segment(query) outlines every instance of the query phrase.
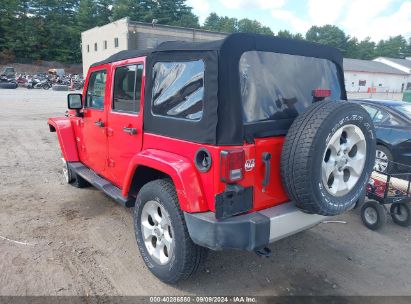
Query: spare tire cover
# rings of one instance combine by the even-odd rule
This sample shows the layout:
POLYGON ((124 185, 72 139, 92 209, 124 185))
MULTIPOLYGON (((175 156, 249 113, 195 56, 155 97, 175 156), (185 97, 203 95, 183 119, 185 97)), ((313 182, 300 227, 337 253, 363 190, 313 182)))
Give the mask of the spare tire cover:
POLYGON ((370 116, 360 105, 344 101, 321 101, 314 104, 296 118, 288 132, 283 147, 281 159, 281 174, 283 183, 290 199, 294 201, 297 207, 308 213, 312 213, 329 216, 340 214, 352 208, 364 192, 366 184, 373 169, 375 158, 375 130, 370 116))

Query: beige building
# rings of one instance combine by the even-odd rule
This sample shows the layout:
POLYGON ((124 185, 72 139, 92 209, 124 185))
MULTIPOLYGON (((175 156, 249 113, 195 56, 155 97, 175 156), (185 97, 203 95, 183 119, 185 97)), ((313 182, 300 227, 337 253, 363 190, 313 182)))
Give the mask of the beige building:
POLYGON ((81 39, 83 70, 83 74, 86 75, 90 65, 94 63, 102 60, 122 50, 135 49, 142 49, 153 48, 162 42, 174 40, 187 41, 206 41, 223 39, 227 34, 197 29, 146 23, 130 21, 127 17, 114 22, 82 32, 81 39))

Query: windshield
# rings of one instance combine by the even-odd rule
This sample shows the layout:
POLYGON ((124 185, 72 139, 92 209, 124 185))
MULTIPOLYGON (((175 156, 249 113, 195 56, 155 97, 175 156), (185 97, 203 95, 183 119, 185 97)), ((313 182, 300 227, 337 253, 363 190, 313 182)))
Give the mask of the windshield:
POLYGON ((331 95, 328 99, 336 100, 341 99, 341 88, 336 65, 331 61, 324 59, 294 55, 257 51, 244 52, 240 60, 240 74, 241 92, 243 108, 243 119, 245 123, 251 123, 266 120, 273 120, 294 118, 306 108, 313 103, 312 90, 319 88, 331 90, 331 95))
POLYGON ((409 119, 411 120, 411 104, 405 104, 403 105, 398 105, 392 106, 394 109, 400 112, 404 115, 409 119))

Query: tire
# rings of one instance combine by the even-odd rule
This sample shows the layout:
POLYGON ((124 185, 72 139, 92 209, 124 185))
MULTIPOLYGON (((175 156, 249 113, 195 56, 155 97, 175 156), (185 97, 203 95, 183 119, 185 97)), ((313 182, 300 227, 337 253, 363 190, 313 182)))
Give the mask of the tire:
POLYGON ((368 228, 372 230, 377 230, 381 228, 386 222, 387 220, 387 214, 386 210, 383 205, 382 205, 375 201, 369 201, 365 203, 364 204, 361 209, 361 218, 364 225, 368 228))
POLYGON ((375 130, 369 114, 359 105, 343 101, 321 101, 314 104, 296 118, 289 130, 283 147, 281 159, 281 177, 289 198, 295 202, 296 206, 305 212, 327 216, 338 215, 352 208, 363 194, 374 165, 375 157, 375 130), (354 145, 348 151, 349 141, 358 139, 358 143, 354 145), (355 160, 360 165, 353 165, 355 160), (341 188, 337 187, 341 182, 341 188))
POLYGON ((72 182, 70 182, 71 185, 77 188, 86 188, 90 186, 90 183, 83 178, 79 175, 75 173, 74 174, 72 173, 74 176, 72 182))
POLYGON ((75 177, 72 171, 68 165, 64 158, 61 158, 62 162, 63 162, 63 166, 62 170, 63 176, 67 184, 71 184, 74 181, 75 177))
POLYGON ((88 182, 83 178, 79 175, 71 170, 66 161, 62 157, 63 167, 63 175, 67 184, 71 184, 73 186, 77 188, 85 188, 90 186, 89 182, 88 182))
POLYGON ((394 169, 392 165, 393 158, 392 154, 389 149, 384 146, 380 145, 376 145, 376 158, 374 168, 374 170, 384 173, 392 173, 393 169, 394 169))
POLYGON ((5 82, 4 83, 0 83, 0 88, 3 89, 16 89, 18 87, 17 83, 5 82))
POLYGON ((45 84, 41 87, 45 90, 49 90, 50 89, 50 85, 49 84, 45 84))
POLYGON ((185 222, 183 214, 180 208, 176 192, 173 183, 167 179, 152 181, 144 185, 138 194, 134 210, 134 222, 136 241, 142 257, 146 265, 154 275, 164 282, 169 283, 174 283, 189 278, 196 271, 206 258, 208 250, 193 243, 189 235, 185 222), (154 251, 157 246, 162 246, 168 248, 160 250, 158 260, 154 251), (156 224, 159 219, 166 225, 160 230, 156 224), (157 227, 157 236, 155 231, 150 227, 157 227), (145 241, 144 235, 146 235, 147 244, 145 241))
POLYGON ((404 227, 407 227, 411 225, 411 207, 410 203, 395 203, 397 204, 392 204, 390 208, 390 213, 394 223, 404 227))
POLYGON ((352 208, 353 210, 356 209, 364 204, 366 197, 366 191, 364 190, 363 192, 352 208))
POLYGON ((67 85, 62 85, 56 84, 52 86, 52 89, 55 91, 68 91, 68 89, 69 89, 67 85))

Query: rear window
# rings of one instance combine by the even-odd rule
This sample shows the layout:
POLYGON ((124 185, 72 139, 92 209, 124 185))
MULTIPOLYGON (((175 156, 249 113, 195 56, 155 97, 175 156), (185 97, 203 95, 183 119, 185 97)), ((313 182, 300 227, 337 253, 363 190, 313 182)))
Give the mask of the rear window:
POLYGON ((203 60, 194 60, 196 61, 174 62, 157 62, 153 68, 152 112, 155 115, 191 120, 200 120, 202 116, 203 112, 204 84, 204 72, 205 66, 203 60))
POLYGON ((341 88, 336 65, 329 60, 303 56, 257 51, 245 52, 241 57, 240 62, 240 80, 243 111, 243 122, 250 123, 267 120, 289 119, 295 117, 313 103, 312 90, 319 88, 331 90, 331 96, 326 99, 341 100, 341 88))

